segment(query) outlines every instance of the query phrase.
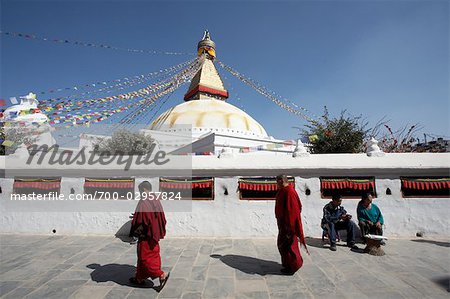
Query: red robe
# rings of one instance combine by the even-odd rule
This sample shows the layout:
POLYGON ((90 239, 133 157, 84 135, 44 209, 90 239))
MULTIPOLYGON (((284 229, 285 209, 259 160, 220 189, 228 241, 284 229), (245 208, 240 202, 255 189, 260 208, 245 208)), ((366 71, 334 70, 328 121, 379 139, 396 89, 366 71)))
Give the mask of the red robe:
POLYGON ((280 188, 276 196, 275 212, 279 232, 278 237, 277 244, 282 260, 282 266, 292 273, 296 272, 303 265, 303 260, 299 249, 298 240, 307 249, 302 226, 301 215, 301 210, 302 206, 298 195, 293 186, 290 185, 280 188))
POLYGON ((159 240, 164 238, 166 232, 165 228, 166 222, 165 215, 161 204, 159 200, 140 200, 136 208, 133 218, 131 232, 132 234, 141 224, 145 227, 144 231, 145 237, 140 237, 137 246, 137 252, 138 258, 136 276, 136 280, 143 280, 149 278, 154 279, 159 277, 164 273, 161 269, 161 262, 159 240))

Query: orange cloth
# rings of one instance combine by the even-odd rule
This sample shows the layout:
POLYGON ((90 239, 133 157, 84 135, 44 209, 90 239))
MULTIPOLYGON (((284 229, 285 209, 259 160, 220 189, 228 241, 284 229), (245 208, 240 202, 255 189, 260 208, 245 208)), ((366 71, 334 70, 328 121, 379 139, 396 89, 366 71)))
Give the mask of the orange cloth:
POLYGON ((140 281, 146 279, 150 277, 152 279, 158 278, 164 273, 161 269, 161 265, 160 248, 158 242, 152 239, 144 239, 138 241, 137 247, 138 263, 137 261, 136 279, 140 281))

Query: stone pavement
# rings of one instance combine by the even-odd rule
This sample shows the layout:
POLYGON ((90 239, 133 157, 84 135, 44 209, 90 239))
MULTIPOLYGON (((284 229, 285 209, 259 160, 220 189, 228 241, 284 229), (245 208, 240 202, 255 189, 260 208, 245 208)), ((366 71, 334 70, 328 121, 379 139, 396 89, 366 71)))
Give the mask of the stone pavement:
POLYGON ((191 298, 449 298, 450 241, 421 239, 409 240, 389 240, 385 248, 386 256, 378 257, 351 251, 346 247, 339 245, 337 253, 322 247, 321 240, 308 238, 310 257, 303 250, 304 266, 293 276, 283 276, 279 274, 280 260, 274 239, 170 238, 161 241, 163 269, 171 271, 171 277, 162 293, 156 293, 150 280, 144 288, 137 288, 130 285, 127 280, 135 273, 136 247, 111 236, 48 236, 26 235, 1 235, 0 286, 2 298, 191 298))

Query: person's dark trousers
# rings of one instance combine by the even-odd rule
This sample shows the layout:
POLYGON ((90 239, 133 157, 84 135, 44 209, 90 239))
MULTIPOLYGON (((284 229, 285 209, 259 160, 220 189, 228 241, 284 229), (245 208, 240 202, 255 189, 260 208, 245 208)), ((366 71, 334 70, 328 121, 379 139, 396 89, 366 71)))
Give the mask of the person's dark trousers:
POLYGON ((330 244, 332 245, 336 243, 336 232, 339 230, 346 230, 347 232, 347 245, 354 245, 355 243, 355 231, 353 222, 351 220, 347 220, 345 221, 339 221, 336 223, 329 222, 328 224, 330 237, 330 244))
POLYGON ((383 235, 383 233, 382 228, 377 228, 375 224, 371 225, 370 224, 366 222, 360 221, 359 224, 358 222, 361 233, 361 238, 365 244, 366 240, 365 235, 370 234, 381 235, 379 236, 383 235))

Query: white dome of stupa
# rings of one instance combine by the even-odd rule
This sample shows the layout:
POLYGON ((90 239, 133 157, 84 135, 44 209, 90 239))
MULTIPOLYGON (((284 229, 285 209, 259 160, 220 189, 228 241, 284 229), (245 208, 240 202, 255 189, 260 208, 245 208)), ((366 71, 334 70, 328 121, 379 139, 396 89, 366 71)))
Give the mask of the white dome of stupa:
POLYGON ((267 138, 268 136, 265 130, 256 120, 240 109, 224 101, 211 99, 204 99, 202 100, 196 100, 188 101, 173 107, 160 115, 150 126, 151 130, 171 132, 180 132, 192 129, 193 132, 213 132, 218 133, 225 132, 232 135, 239 136, 252 136, 258 138, 267 138))

